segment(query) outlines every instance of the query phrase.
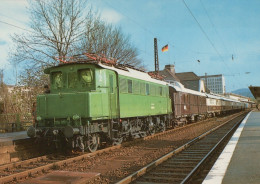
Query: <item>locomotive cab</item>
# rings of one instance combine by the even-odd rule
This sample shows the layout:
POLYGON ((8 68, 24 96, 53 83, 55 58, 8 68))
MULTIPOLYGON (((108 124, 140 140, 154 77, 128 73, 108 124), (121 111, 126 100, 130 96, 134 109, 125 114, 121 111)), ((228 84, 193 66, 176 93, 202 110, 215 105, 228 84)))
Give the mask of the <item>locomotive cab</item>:
MULTIPOLYGON (((77 144, 83 147, 88 147, 87 140, 84 144, 84 140, 79 140, 77 138, 84 139, 80 136, 90 136, 89 133, 94 134, 97 132, 107 132, 107 125, 103 125, 92 123, 101 119, 108 119, 118 114, 116 110, 117 106, 116 102, 117 96, 117 92, 115 72, 104 69, 94 64, 67 64, 49 68, 45 70, 45 73, 50 75, 50 93, 46 94, 37 95, 37 107, 36 128, 27 132, 30 137, 38 136, 36 137, 55 137, 55 139, 59 137, 64 137, 72 140, 74 145, 77 144), (114 103, 111 103, 111 98, 113 99, 114 103), (106 108, 110 105, 110 109, 106 108), (75 136, 77 139, 74 140, 75 136)), ((96 135, 93 141, 99 141, 99 139, 96 135)))

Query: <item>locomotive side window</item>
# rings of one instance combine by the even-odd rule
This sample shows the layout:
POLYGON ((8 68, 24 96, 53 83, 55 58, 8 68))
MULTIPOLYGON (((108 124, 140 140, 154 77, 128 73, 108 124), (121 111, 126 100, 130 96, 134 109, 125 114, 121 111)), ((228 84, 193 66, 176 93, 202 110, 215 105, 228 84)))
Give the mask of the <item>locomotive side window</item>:
POLYGON ((79 70, 80 81, 86 84, 88 84, 92 83, 93 79, 93 73, 91 69, 82 69, 84 70, 79 70))
POLYGON ((146 90, 145 89, 145 83, 141 82, 140 85, 140 94, 145 95, 146 90))
POLYGON ((52 85, 54 89, 57 89, 62 88, 63 82, 62 77, 63 79, 62 74, 62 72, 53 72, 52 75, 52 79, 51 77, 52 81, 52 85))
POLYGON ((128 93, 132 93, 132 80, 128 80, 130 79, 126 80, 128 81, 128 93))
POLYGON ((122 93, 126 93, 127 92, 126 79, 122 78, 120 78, 120 92, 122 93))
POLYGON ((114 93, 114 91, 113 88, 114 90, 113 85, 114 87, 113 80, 113 75, 109 75, 110 91, 112 93, 114 93))
POLYGON ((163 91, 162 87, 159 87, 159 95, 162 96, 163 96, 163 91))
POLYGON ((150 95, 150 91, 149 84, 146 84, 146 95, 150 95))
POLYGON ((140 92, 140 85, 139 81, 135 81, 137 80, 133 81, 133 85, 134 83, 133 88, 134 88, 133 91, 134 89, 134 94, 139 94, 140 92))
POLYGON ((156 87, 154 85, 150 85, 150 95, 155 96, 156 94, 156 87))

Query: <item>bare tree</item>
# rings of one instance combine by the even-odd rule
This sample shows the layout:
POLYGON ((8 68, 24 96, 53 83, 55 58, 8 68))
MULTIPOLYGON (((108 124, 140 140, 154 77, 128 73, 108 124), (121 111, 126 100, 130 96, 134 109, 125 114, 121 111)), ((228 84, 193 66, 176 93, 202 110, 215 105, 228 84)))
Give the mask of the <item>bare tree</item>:
POLYGON ((86 0, 37 0, 33 1, 30 1, 30 26, 32 31, 22 35, 18 35, 16 34, 11 37, 16 45, 16 49, 11 54, 11 60, 16 63, 26 62, 31 67, 46 65, 51 65, 56 64, 56 60, 53 56, 64 58, 65 56, 73 54, 75 50, 75 45, 80 41, 80 37, 84 34, 85 19, 83 15, 84 9, 86 6, 86 0))
POLYGON ((137 56, 138 54, 137 49, 131 44, 130 40, 130 36, 125 36, 122 31, 121 28, 115 27, 111 24, 106 23, 99 18, 101 17, 93 17, 93 15, 90 11, 90 13, 87 17, 86 22, 86 30, 79 49, 82 49, 82 51, 86 51, 90 53, 96 53, 104 55, 109 58, 113 58, 117 60, 117 62, 123 64, 140 65, 140 61, 137 56))
POLYGON ((121 63, 126 63, 135 65, 140 63, 137 57, 137 50, 130 43, 129 37, 123 35, 121 30, 103 22, 97 14, 92 12, 90 7, 87 10, 87 0, 34 0, 29 1, 30 25, 32 31, 21 35, 16 34, 12 36, 12 38, 15 44, 15 49, 12 50, 10 54, 12 62, 16 64, 22 63, 26 63, 28 68, 35 68, 43 66, 54 65, 58 63, 54 56, 56 56, 62 59, 84 52, 99 53, 115 58, 121 63), (83 14, 88 11, 87 15, 83 14))

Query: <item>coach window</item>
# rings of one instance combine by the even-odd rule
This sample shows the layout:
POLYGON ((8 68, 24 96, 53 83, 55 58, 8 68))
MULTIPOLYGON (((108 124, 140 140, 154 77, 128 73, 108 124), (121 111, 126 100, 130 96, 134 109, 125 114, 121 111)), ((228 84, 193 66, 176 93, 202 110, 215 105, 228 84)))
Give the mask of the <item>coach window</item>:
POLYGON ((128 93, 132 93, 132 80, 128 80, 128 93))
POLYGON ((150 91, 149 84, 146 84, 146 95, 149 95, 150 93, 150 91))

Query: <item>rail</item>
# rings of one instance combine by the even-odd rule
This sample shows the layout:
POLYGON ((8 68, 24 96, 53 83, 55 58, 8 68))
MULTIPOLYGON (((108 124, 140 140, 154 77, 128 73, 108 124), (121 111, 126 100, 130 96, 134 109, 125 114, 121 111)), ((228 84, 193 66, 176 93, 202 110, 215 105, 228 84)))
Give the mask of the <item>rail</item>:
MULTIPOLYGON (((223 127, 229 123, 231 121, 235 121, 233 120, 237 118, 241 119, 237 115, 234 119, 230 120, 226 121, 225 123, 218 126, 197 137, 180 147, 172 151, 160 158, 137 171, 116 183, 119 184, 126 184, 137 181, 138 184, 138 182, 142 183, 143 182, 138 180, 142 178, 146 181, 143 183, 147 183, 151 182, 155 183, 157 182, 153 181, 157 179, 163 184, 162 180, 166 179, 167 174, 169 174, 169 179, 168 183, 187 183, 193 175, 195 173, 196 173, 201 166, 205 161, 214 151, 226 137, 228 135, 234 130, 234 128, 238 126, 241 121, 236 121, 236 125, 232 126, 232 130, 229 127, 229 131, 221 139, 211 150, 204 153, 201 151, 196 150, 197 154, 200 155, 204 155, 202 159, 200 157, 198 163, 196 163, 196 165, 191 167, 187 165, 185 166, 192 168, 188 173, 184 175, 185 172, 183 171, 180 172, 182 175, 180 180, 177 176, 177 172, 172 173, 168 173, 169 171, 165 173, 158 173, 154 172, 160 177, 154 177, 152 176, 152 172, 158 168, 156 167, 158 167, 165 164, 166 163, 171 161, 171 162, 172 163, 168 164, 171 168, 167 168, 171 171, 180 169, 184 168, 185 169, 186 168, 182 166, 186 164, 182 163, 181 167, 175 166, 178 168, 172 168, 174 161, 171 160, 176 156, 180 156, 178 161, 178 157, 177 160, 176 158, 177 162, 182 161, 186 159, 189 162, 197 162, 197 158, 192 158, 189 156, 187 156, 189 152, 185 153, 185 150, 191 149, 191 147, 198 143, 207 136, 223 127), (181 157, 181 153, 185 154, 183 155, 185 156, 181 157), (153 180, 149 180, 149 177, 153 179, 155 179, 153 180), (148 174, 151 173, 151 176, 148 174)), ((192 154, 195 151, 191 151, 192 154)), ((202 148, 205 149, 205 147, 202 148)))

